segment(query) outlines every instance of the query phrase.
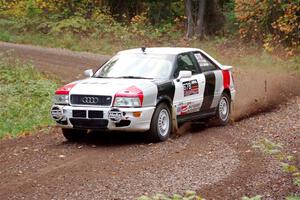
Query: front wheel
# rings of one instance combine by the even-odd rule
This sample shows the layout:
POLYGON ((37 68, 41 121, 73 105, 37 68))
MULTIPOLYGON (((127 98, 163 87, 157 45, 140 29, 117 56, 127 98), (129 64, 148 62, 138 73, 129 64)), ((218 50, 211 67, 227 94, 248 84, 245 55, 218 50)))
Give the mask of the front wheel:
POLYGON ((220 125, 224 126, 228 124, 230 119, 231 107, 231 100, 228 94, 227 93, 223 93, 220 99, 217 109, 216 114, 216 118, 218 125, 220 125))
POLYGON ((62 128, 62 132, 65 138, 69 141, 78 141, 84 138, 84 137, 87 133, 87 130, 73 129, 66 129, 62 128))
POLYGON ((149 138, 151 142, 159 142, 167 140, 169 138, 172 127, 172 121, 169 107, 164 103, 162 103, 158 105, 153 115, 151 122, 149 133, 149 138))

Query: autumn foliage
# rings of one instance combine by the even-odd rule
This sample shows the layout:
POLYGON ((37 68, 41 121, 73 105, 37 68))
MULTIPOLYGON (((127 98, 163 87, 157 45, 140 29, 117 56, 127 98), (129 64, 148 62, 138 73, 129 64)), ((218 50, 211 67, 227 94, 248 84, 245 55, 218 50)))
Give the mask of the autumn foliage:
MULTIPOLYGON (((118 41, 123 38, 129 38, 130 32, 134 36, 138 36, 147 40, 155 40, 163 37, 167 40, 170 38, 184 37, 187 27, 187 19, 185 10, 187 1, 181 0, 166 0, 162 1, 146 0, 132 0, 128 1, 118 0, 7 0, 0 0, 0 18, 5 19, 4 23, 10 23, 4 27, 15 28, 16 32, 27 31, 31 31, 46 34, 53 34, 69 32, 74 34, 86 36, 90 34, 99 35, 103 36, 103 34, 115 35, 118 41), (16 26, 10 26, 13 22, 16 26)), ((205 36, 221 35, 226 37, 230 34, 236 35, 238 26, 238 33, 243 41, 259 43, 268 51, 272 51, 280 46, 285 47, 288 51, 295 50, 300 50, 300 0, 206 0, 207 8, 205 12, 204 19, 203 28, 206 28, 205 36), (212 11, 218 11, 217 14, 212 11), (226 20, 220 20, 226 17, 226 20)), ((191 2, 196 5, 198 1, 192 0, 191 2)), ((192 24, 194 26, 198 20, 194 20, 192 24)))
POLYGON ((300 42, 300 0, 235 0, 235 10, 236 16, 240 26, 239 32, 242 39, 246 41, 255 41, 262 42, 264 46, 267 50, 271 51, 279 45, 281 45, 295 49, 299 48, 300 42))

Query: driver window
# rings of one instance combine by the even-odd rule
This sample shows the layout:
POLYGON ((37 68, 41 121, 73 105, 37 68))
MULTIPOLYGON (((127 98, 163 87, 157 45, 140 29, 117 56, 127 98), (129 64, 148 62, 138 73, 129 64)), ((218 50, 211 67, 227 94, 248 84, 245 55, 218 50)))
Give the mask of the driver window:
POLYGON ((193 75, 194 74, 198 73, 197 72, 197 70, 190 57, 188 54, 182 54, 184 55, 180 55, 177 57, 176 70, 174 72, 174 78, 177 78, 179 74, 180 71, 184 70, 191 71, 193 75))

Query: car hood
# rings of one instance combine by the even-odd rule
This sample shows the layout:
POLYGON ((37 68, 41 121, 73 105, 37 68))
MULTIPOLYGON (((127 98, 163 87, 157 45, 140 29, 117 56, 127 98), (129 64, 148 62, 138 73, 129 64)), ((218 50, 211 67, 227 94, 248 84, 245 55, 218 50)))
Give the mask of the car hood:
POLYGON ((110 78, 90 78, 82 80, 78 81, 72 83, 76 85, 71 89, 70 94, 74 94, 95 95, 107 95, 112 96, 116 94, 117 92, 125 89, 129 87, 134 86, 138 88, 143 91, 144 91, 153 87, 157 87, 153 80, 143 79, 132 79, 114 78, 116 79, 110 78))

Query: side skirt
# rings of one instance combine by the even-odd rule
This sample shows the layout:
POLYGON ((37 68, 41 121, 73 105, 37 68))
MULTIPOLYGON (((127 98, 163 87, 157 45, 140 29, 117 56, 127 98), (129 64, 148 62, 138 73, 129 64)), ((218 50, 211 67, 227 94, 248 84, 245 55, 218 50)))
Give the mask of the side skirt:
POLYGON ((202 119, 214 116, 216 112, 216 111, 215 107, 214 109, 210 109, 210 110, 205 112, 201 112, 201 111, 193 113, 180 116, 177 116, 177 122, 180 123, 186 122, 189 121, 198 119, 202 119))

